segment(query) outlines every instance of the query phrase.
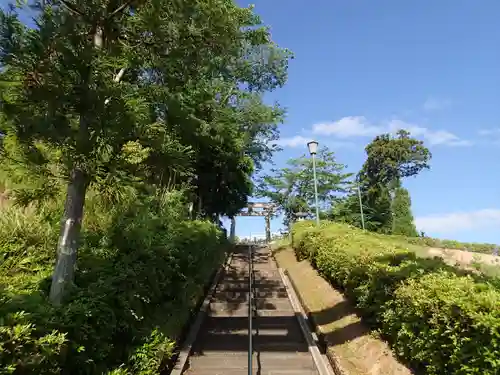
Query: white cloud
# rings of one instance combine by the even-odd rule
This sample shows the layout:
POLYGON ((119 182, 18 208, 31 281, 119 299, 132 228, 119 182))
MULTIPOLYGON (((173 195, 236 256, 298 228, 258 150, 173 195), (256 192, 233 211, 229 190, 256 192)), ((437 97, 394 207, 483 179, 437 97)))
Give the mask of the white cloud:
MULTIPOLYGON (((285 147, 293 148, 300 147, 306 147, 307 143, 314 139, 311 137, 305 137, 300 135, 296 135, 296 136, 285 138, 280 139, 275 142, 274 143, 280 146, 285 147)), ((321 144, 327 144, 331 148, 338 148, 342 147, 342 148, 354 146, 352 142, 336 141, 325 140, 321 140, 321 144)))
POLYGON ((471 141, 461 139, 456 135, 448 131, 444 130, 437 130, 435 131, 428 128, 423 127, 398 120, 394 120, 389 123, 389 128, 391 132, 395 132, 399 129, 404 129, 410 132, 413 136, 418 137, 422 137, 427 140, 430 145, 438 145, 461 146, 468 146, 473 145, 471 141))
POLYGON ((485 129, 479 130, 478 134, 482 136, 490 136, 494 135, 495 136, 499 136, 500 134, 500 128, 493 128, 491 129, 485 129))
POLYGON ((306 145, 308 142, 312 140, 312 138, 308 138, 298 135, 297 136, 286 138, 279 139, 276 143, 277 144, 284 147, 290 147, 294 148, 300 146, 306 145))
POLYGON ((453 233, 464 230, 469 230, 477 228, 496 227, 500 226, 500 209, 483 209, 481 210, 466 212, 459 212, 444 214, 430 215, 416 218, 415 222, 417 229, 426 232, 449 233, 453 233))
POLYGON ((379 134, 384 131, 383 127, 370 125, 366 118, 362 116, 348 116, 334 122, 314 124, 312 129, 314 134, 325 135, 334 135, 340 138, 363 136, 371 137, 379 134))
POLYGON ((312 130, 315 135, 331 135, 339 138, 360 137, 373 137, 379 134, 386 133, 393 133, 400 129, 404 129, 408 131, 415 137, 422 137, 431 145, 466 146, 470 146, 472 142, 465 140, 450 132, 445 130, 432 130, 428 128, 398 120, 392 120, 387 123, 380 125, 371 124, 364 116, 348 116, 334 122, 326 123, 321 123, 313 125, 312 130))
POLYGON ((438 110, 443 109, 452 105, 452 101, 449 99, 445 99, 433 98, 431 97, 426 100, 423 105, 423 109, 426 111, 434 111, 438 110))

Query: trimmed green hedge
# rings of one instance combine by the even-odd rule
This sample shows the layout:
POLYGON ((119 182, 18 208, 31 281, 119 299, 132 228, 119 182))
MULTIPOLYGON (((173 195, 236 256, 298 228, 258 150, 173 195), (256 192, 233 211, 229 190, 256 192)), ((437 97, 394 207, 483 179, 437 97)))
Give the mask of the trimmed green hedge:
POLYGON ((301 222, 293 227, 293 244, 298 258, 308 258, 321 274, 335 286, 341 289, 354 303, 369 324, 380 331, 398 355, 417 371, 433 375, 467 374, 500 375, 500 292, 498 280, 470 274, 457 268, 447 265, 440 259, 418 258, 414 252, 391 245, 390 241, 382 241, 380 237, 346 225, 323 222, 318 229, 310 222, 301 222))
POLYGON ((171 193, 165 196, 131 196, 129 202, 115 207, 103 207, 97 196, 87 201, 82 245, 80 249, 75 285, 60 308, 52 306, 47 299, 57 238, 59 213, 47 207, 40 211, 22 211, 17 208, 5 208, 0 214, 0 374, 112 374, 116 375, 137 374, 159 374, 169 363, 182 328, 189 318, 192 309, 202 295, 204 286, 224 258, 228 243, 219 228, 208 222, 187 220, 184 215, 185 209, 179 193, 171 193))

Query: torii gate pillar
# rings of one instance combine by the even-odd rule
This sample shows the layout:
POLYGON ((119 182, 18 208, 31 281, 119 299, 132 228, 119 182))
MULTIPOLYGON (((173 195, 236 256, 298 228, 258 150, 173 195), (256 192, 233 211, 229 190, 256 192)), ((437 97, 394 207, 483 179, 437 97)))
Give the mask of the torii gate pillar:
POLYGON ((270 215, 266 215, 265 217, 266 237, 266 242, 269 243, 271 242, 271 238, 270 221, 270 215))
POLYGON ((236 228, 236 221, 235 217, 233 217, 231 218, 230 235, 230 242, 233 243, 235 242, 235 240, 236 234, 235 236, 236 228))

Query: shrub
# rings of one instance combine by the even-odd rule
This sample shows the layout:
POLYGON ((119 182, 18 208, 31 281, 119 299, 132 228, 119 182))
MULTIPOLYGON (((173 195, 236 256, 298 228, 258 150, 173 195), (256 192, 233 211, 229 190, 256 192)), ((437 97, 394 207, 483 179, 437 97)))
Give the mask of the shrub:
POLYGON ((75 284, 61 307, 53 307, 47 299, 58 231, 57 212, 48 205, 27 211, 8 206, 0 227, 0 256, 3 260, 0 277, 0 374, 157 374, 168 364, 175 347, 175 342, 212 273, 222 262, 227 244, 222 232, 210 222, 186 220, 180 193, 173 193, 136 196, 117 205, 109 206, 96 195, 88 197, 82 244, 80 248, 75 284))
POLYGON ((307 257, 323 276, 348 296, 373 328, 378 328, 388 340, 394 351, 416 369, 423 369, 426 374, 477 374, 492 375, 500 373, 500 300, 500 292, 497 281, 447 265, 440 259, 418 258, 415 253, 382 240, 380 236, 375 236, 349 226, 324 222, 319 229, 307 221, 293 227, 293 243, 298 256, 307 257))

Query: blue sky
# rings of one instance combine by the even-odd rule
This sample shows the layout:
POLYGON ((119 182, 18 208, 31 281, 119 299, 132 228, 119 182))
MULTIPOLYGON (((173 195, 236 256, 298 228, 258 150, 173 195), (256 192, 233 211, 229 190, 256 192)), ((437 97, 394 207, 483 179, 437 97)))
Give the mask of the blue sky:
MULTIPOLYGON (((306 152, 305 142, 313 138, 335 151, 339 162, 347 164, 350 171, 357 172, 365 158, 364 147, 377 134, 400 127, 405 128, 426 142, 432 153, 431 170, 404 182, 411 194, 417 226, 429 235, 466 241, 500 242, 500 175, 498 159, 500 148, 500 51, 500 0, 432 0, 411 1, 389 0, 316 0, 309 2, 294 0, 254 0, 255 10, 270 27, 275 42, 294 51, 295 58, 290 64, 288 84, 270 95, 268 100, 277 100, 288 109, 288 116, 281 129, 284 151, 274 157, 279 167, 289 158, 298 156, 306 152)), ((237 236, 264 233, 264 218, 237 218, 237 236)), ((281 219, 272 222, 273 232, 281 227, 281 219)), ((244 7, 251 2, 239 0, 244 7)))

